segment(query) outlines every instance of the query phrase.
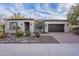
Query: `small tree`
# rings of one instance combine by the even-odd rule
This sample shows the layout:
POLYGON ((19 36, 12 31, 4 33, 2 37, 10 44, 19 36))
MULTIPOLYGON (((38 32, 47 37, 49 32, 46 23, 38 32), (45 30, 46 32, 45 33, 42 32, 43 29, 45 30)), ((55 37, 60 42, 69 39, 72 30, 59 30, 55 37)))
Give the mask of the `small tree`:
POLYGON ((15 27, 16 33, 20 30, 20 26, 18 26, 17 23, 15 27))
POLYGON ((78 25, 78 23, 77 19, 79 16, 79 4, 75 4, 75 6, 73 5, 67 15, 67 19, 68 19, 70 24, 73 25, 78 25))
POLYGON ((20 26, 18 26, 17 22, 15 26, 14 27, 15 32, 16 30, 16 35, 17 33, 20 29, 20 26))
POLYGON ((5 37, 5 32, 4 25, 0 24, 0 37, 5 37))
POLYGON ((76 28, 72 27, 72 31, 74 31, 78 33, 79 33, 79 27, 77 27, 78 24, 79 26, 78 21, 79 20, 77 20, 79 16, 79 4, 75 4, 75 6, 73 5, 70 10, 67 16, 67 18, 69 22, 69 23, 71 26, 75 26, 75 27, 76 28))
POLYGON ((39 32, 42 32, 42 28, 43 30, 45 26, 44 22, 40 21, 39 21, 37 22, 36 22, 35 26, 37 27, 35 28, 39 30, 39 32))

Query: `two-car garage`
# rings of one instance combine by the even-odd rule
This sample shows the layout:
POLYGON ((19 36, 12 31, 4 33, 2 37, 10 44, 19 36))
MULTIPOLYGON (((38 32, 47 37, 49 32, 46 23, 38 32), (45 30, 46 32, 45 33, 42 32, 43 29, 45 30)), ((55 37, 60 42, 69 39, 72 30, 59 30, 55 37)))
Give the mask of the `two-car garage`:
POLYGON ((64 24, 49 24, 48 27, 48 32, 64 32, 64 24))
POLYGON ((68 24, 67 20, 46 20, 45 23, 45 32, 68 32, 69 30, 67 24, 68 24))

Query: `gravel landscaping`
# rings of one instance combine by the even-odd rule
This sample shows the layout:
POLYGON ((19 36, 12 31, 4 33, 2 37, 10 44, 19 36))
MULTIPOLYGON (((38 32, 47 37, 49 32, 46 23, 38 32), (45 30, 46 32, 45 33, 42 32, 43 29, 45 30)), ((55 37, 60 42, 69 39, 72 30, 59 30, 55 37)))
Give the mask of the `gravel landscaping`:
POLYGON ((9 35, 11 34, 8 35, 4 38, 0 38, 0 43, 59 43, 55 38, 49 35, 48 36, 42 35, 44 36, 40 36, 40 38, 37 38, 34 36, 25 37, 27 36, 18 37, 14 36, 16 35, 9 35))

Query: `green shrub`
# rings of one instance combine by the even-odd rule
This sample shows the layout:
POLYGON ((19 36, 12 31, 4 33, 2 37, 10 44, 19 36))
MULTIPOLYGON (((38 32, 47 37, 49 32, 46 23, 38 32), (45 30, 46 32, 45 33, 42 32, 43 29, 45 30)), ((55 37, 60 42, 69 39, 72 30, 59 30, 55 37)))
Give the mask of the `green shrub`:
POLYGON ((39 38, 40 37, 40 33, 38 32, 36 32, 35 35, 35 37, 39 38))
POLYGON ((5 33, 1 32, 0 33, 0 38, 4 38, 5 37, 5 33))
POLYGON ((73 32, 77 34, 79 34, 79 27, 75 27, 77 28, 73 28, 72 31, 73 32))
POLYGON ((16 36, 19 37, 23 36, 23 32, 18 31, 17 33, 16 31, 16 36))
POLYGON ((77 28, 73 28, 72 31, 73 32, 77 32, 77 28))
POLYGON ((31 34, 31 32, 30 31, 26 31, 26 36, 30 36, 31 34))

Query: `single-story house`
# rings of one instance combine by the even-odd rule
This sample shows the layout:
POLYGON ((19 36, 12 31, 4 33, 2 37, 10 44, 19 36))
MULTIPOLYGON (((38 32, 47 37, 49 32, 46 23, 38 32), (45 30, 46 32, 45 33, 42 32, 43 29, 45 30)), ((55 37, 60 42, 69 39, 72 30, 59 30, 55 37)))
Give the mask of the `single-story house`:
MULTIPOLYGON (((21 31, 23 31, 24 32, 28 30, 29 31, 32 33, 34 32, 35 28, 34 29, 35 25, 34 27, 35 21, 35 20, 31 18, 24 18, 18 19, 14 18, 10 19, 12 18, 8 18, 6 19, 5 20, 5 32, 8 33, 15 33, 15 32, 14 28, 13 28, 16 23, 21 27, 21 31)), ((66 20, 56 19, 52 19, 50 20, 44 20, 45 24, 45 32, 69 32, 69 30, 68 21, 66 20)))

